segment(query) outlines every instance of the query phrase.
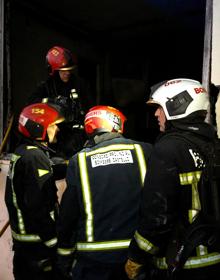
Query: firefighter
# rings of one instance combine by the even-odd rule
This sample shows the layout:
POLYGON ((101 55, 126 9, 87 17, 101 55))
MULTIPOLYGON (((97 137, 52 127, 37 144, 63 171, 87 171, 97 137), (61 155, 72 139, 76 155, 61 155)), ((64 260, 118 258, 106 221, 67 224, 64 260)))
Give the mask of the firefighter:
POLYGON ((56 254, 56 245, 57 241, 56 228, 56 222, 58 206, 57 193, 51 162, 48 156, 48 142, 53 143, 56 139, 56 135, 59 130, 57 124, 63 122, 64 118, 56 108, 42 103, 38 103, 27 106, 23 109, 19 117, 18 128, 22 138, 20 143, 15 150, 12 156, 6 185, 5 200, 8 211, 13 241, 13 248, 14 252, 13 263, 13 271, 15 280, 22 280, 26 279, 39 280, 53 280, 52 261, 56 254))
POLYGON ((89 87, 85 84, 87 83, 79 77, 77 69, 77 57, 64 47, 59 46, 55 46, 48 50, 46 57, 46 63, 49 75, 47 80, 40 83, 37 88, 28 99, 28 104, 39 102, 50 103, 52 102, 61 106, 65 117, 65 122, 60 125, 61 134, 59 132, 57 144, 50 145, 52 148, 56 150, 56 156, 67 159, 82 148, 86 138, 83 128, 83 123, 85 112, 90 105, 89 87))
POLYGON ((94 280, 127 279, 124 267, 125 262, 127 258, 127 251, 129 244, 131 238, 137 225, 137 215, 142 187, 147 169, 147 163, 151 148, 151 144, 139 142, 124 138, 122 134, 125 120, 125 116, 119 111, 112 107, 99 105, 94 107, 89 110, 85 117, 84 126, 89 139, 84 148, 70 160, 66 176, 67 187, 62 198, 59 218, 58 223, 58 267, 63 275, 68 275, 71 269, 74 260, 74 266, 72 272, 72 279, 94 280))
POLYGON ((204 164, 205 156, 201 151, 200 147, 212 142, 216 133, 213 126, 205 122, 206 115, 209 105, 209 96, 200 82, 189 79, 174 79, 163 82, 152 87, 151 97, 146 103, 155 106, 155 115, 158 121, 161 133, 155 143, 148 166, 148 170, 144 186, 138 227, 131 242, 129 250, 129 258, 125 266, 127 274, 130 279, 135 279, 145 272, 146 278, 155 279, 183 279, 202 280, 215 279, 220 271, 220 253, 206 239, 206 233, 200 225, 201 203, 199 193, 199 180, 204 164))

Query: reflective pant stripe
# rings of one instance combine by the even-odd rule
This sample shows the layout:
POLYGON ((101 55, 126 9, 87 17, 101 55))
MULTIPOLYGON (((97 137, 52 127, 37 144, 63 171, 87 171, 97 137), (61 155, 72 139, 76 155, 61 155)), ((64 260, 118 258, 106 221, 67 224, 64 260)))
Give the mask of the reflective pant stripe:
POLYGON ((57 253, 60 255, 66 256, 70 255, 75 251, 75 247, 73 248, 67 248, 69 249, 65 248, 59 248, 57 249, 57 253))
POLYGON ((123 240, 119 241, 115 241, 99 242, 78 242, 77 245, 77 250, 82 251, 86 251, 111 250, 124 249, 128 248, 129 244, 130 244, 130 240, 123 240))
MULTIPOLYGON (((220 262, 220 254, 218 253, 212 253, 202 256, 200 256, 190 257, 186 262, 184 266, 184 269, 189 269, 194 268, 203 267, 216 264, 220 262)), ((154 260, 154 264, 160 269, 167 269, 167 266, 165 258, 155 258, 154 260)))
POLYGON ((52 247, 56 245, 57 243, 57 238, 53 238, 53 239, 46 241, 43 243, 48 247, 52 247))
MULTIPOLYGON (((25 242, 42 242, 42 240, 39 235, 29 234, 18 234, 13 231, 12 230, 12 235, 15 240, 25 242)), ((50 240, 44 242, 45 245, 49 247, 52 247, 57 244, 57 238, 54 238, 50 240)))
POLYGON ((12 230, 12 235, 15 240, 27 242, 40 242, 42 241, 40 237, 41 236, 36 235, 26 234, 18 234, 13 231, 12 230))

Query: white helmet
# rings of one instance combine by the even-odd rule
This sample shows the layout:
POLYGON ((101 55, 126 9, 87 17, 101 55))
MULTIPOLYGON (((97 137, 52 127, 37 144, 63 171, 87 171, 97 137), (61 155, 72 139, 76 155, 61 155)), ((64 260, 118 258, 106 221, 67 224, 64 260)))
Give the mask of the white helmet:
POLYGON ((201 84, 201 83, 195 80, 178 78, 180 79, 175 79, 166 81, 158 84, 152 87, 152 90, 150 98, 147 102, 147 104, 155 104, 160 105, 163 109, 167 119, 168 120, 182 119, 197 111, 207 111, 209 106, 209 99, 208 94, 204 87, 201 84))

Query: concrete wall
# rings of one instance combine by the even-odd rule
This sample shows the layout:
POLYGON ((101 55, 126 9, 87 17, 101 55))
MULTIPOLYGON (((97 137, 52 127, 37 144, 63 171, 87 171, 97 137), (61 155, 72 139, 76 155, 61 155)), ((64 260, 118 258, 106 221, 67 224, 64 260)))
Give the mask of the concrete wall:
MULTIPOLYGON (((212 54, 211 61, 212 59, 211 66, 211 82, 215 84, 216 85, 220 85, 220 1, 218 0, 213 0, 213 16, 212 37, 212 54)), ((217 100, 215 109, 216 113, 216 121, 218 138, 220 138, 220 95, 218 95, 218 99, 217 100)))
POLYGON ((211 80, 214 84, 219 85, 220 85, 220 1, 218 0, 213 0, 213 21, 212 40, 212 53, 211 80))
MULTIPOLYGON (((13 280, 12 265, 12 260, 13 256, 12 249, 12 244, 10 228, 9 225, 6 230, 2 236, 0 238, 0 250, 1 254, 0 259, 0 279, 3 280, 13 280)), ((9 166, 9 161, 2 160, 0 163, 1 172, 0 173, 0 231, 8 221, 8 215, 4 200, 5 189, 5 185, 7 173, 9 166)))

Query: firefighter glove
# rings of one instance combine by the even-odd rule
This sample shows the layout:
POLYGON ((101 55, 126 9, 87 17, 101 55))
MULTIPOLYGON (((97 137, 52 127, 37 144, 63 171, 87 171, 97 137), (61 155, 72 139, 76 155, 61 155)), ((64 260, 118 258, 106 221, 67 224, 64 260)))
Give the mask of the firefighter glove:
POLYGON ((125 270, 127 275, 129 279, 134 280, 138 275, 143 265, 144 264, 140 264, 133 261, 129 259, 128 259, 125 265, 125 270))

